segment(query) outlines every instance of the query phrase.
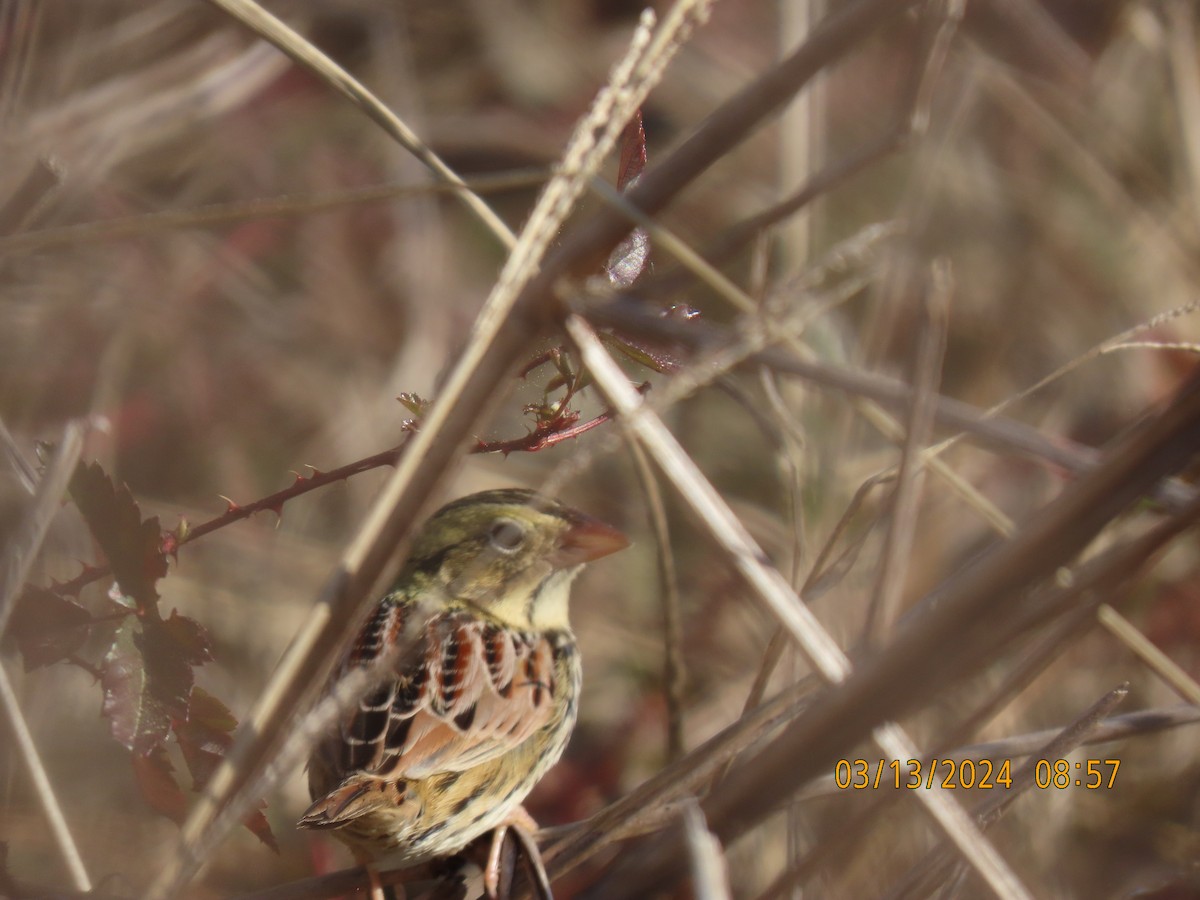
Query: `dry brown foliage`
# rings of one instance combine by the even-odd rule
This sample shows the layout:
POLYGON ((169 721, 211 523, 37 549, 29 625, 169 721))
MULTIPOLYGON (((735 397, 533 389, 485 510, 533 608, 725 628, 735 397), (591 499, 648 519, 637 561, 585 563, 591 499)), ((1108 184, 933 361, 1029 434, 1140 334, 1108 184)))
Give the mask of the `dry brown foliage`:
MULTIPOLYGON (((1187 896, 1200 892, 1200 776, 1194 723, 1200 714, 1195 474, 1200 438, 1195 305, 1200 284, 1200 70, 1196 14, 1188 0, 837 0, 778 3, 720 0, 659 47, 650 31, 592 126, 576 129, 630 46, 640 8, 597 0, 455 0, 446 3, 270 2, 282 32, 248 0, 7 0, 0 16, 0 658, 0 895, 332 897, 367 883, 338 847, 292 828, 304 806, 303 746, 328 713, 316 696, 344 635, 394 570, 414 524, 443 498, 505 483, 541 487, 627 530, 636 547, 581 580, 573 616, 586 659, 581 721, 566 756, 531 798, 556 896, 832 897, 1187 896), (611 152, 631 111, 642 109, 649 161, 637 180, 636 144, 611 152), (627 265, 609 255, 637 223, 649 237, 652 266, 627 265), (894 790, 913 756, 955 790, 894 790), (992 789, 966 789, 964 760, 993 771, 992 789), (276 855, 236 825, 248 818, 279 841, 276 855)), ((660 5, 656 36, 672 28, 671 5, 660 5)))

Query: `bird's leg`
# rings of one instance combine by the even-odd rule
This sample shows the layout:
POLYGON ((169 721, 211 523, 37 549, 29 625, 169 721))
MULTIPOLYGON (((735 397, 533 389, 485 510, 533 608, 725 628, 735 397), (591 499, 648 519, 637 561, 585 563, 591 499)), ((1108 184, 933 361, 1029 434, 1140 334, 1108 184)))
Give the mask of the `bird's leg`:
POLYGON ((488 899, 495 900, 499 896, 502 868, 503 851, 510 826, 506 823, 502 823, 493 830, 484 875, 485 888, 488 899))
POLYGON ((501 880, 504 844, 510 830, 514 836, 528 864, 537 895, 542 900, 553 900, 549 882, 534 836, 538 829, 537 823, 522 806, 517 806, 501 824, 494 830, 484 875, 485 887, 488 897, 494 900, 498 897, 501 880))
POLYGON ((364 854, 355 853, 355 858, 365 869, 369 880, 368 897, 372 900, 404 900, 405 893, 403 886, 395 886, 390 893, 381 882, 378 869, 372 862, 370 857, 364 854))

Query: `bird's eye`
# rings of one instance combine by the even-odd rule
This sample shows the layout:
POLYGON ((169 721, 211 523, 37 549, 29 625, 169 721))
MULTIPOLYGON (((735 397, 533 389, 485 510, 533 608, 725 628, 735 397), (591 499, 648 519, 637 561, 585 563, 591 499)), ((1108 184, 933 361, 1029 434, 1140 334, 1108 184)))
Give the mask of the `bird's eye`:
POLYGON ((505 553, 512 553, 518 550, 524 544, 526 537, 525 528, 518 522, 508 519, 500 519, 493 524, 489 532, 489 540, 493 547, 505 553))

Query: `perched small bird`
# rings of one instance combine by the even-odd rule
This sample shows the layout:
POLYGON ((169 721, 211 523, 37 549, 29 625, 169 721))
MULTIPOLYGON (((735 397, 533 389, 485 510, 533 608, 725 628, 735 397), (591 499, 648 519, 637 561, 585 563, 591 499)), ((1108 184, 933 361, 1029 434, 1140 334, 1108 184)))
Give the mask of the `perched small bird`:
MULTIPOLYGON (((330 829, 361 859, 406 866, 453 854, 498 825, 532 825, 520 802, 561 755, 576 721, 581 675, 579 655, 568 620, 569 587, 584 564, 628 546, 623 534, 604 523, 526 490, 495 490, 467 496, 443 507, 422 527, 394 588, 381 599, 334 678, 380 659, 408 634, 409 652, 399 654, 382 684, 370 691, 314 753, 309 763, 309 790, 315 801, 299 821, 300 827, 330 829)), ((494 873, 489 872, 488 891, 495 890, 494 873)))

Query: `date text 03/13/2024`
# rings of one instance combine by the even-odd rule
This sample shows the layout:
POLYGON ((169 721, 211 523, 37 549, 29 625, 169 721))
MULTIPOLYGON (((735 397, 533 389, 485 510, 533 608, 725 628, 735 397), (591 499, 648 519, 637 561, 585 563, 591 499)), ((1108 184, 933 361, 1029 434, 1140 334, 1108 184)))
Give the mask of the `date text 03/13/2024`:
MULTIPOLYGON (((852 790, 887 788, 917 790, 938 787, 945 789, 1012 789, 1014 764, 1008 759, 933 759, 929 760, 839 759, 834 766, 834 781, 837 789, 852 790)), ((1038 759, 1033 762, 1033 782, 1038 789, 1064 789, 1072 787, 1094 790, 1114 788, 1120 763, 1119 759, 1054 760, 1038 759)))

